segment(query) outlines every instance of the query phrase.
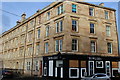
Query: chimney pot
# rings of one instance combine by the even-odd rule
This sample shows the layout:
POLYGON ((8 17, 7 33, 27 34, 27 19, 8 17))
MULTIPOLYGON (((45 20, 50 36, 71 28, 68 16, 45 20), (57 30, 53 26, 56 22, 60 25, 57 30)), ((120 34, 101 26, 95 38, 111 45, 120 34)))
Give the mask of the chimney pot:
POLYGON ((99 6, 104 7, 104 3, 100 3, 99 6))
POLYGON ((40 12, 42 10, 39 9, 35 12, 40 12))
POLYGON ((26 18, 26 14, 24 12, 21 16, 21 21, 24 21, 26 18))
POLYGON ((21 23, 20 22, 19 20, 15 23, 17 23, 17 25, 21 23))

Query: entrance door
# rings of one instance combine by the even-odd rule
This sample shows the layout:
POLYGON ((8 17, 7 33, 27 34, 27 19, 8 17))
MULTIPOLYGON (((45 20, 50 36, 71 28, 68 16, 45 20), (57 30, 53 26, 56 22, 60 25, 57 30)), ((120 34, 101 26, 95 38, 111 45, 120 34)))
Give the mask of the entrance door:
POLYGON ((106 61, 106 74, 109 76, 111 76, 110 64, 110 61, 106 61))
POLYGON ((57 62, 56 60, 56 64, 55 73, 55 77, 59 78, 63 78, 63 61, 62 60, 58 60, 57 62))
POLYGON ((90 75, 94 74, 94 61, 89 61, 89 75, 90 75))

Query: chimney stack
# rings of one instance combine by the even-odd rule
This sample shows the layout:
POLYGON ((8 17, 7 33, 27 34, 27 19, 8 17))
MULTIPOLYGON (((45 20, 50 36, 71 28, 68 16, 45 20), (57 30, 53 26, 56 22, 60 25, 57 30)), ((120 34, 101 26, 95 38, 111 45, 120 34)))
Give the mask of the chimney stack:
POLYGON ((21 16, 21 21, 24 21, 26 18, 26 14, 24 12, 21 16))
POLYGON ((99 6, 104 7, 104 3, 100 3, 99 6))
POLYGON ((35 12, 40 12, 42 10, 39 9, 35 12))
POLYGON ((17 23, 17 25, 21 23, 19 20, 15 23, 17 23))

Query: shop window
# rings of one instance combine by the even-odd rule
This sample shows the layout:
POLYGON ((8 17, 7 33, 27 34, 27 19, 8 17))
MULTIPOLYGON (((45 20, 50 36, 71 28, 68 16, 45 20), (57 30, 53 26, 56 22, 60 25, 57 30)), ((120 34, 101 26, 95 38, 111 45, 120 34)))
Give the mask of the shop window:
POLYGON ((79 69, 77 68, 70 68, 69 71, 69 78, 79 78, 79 69))
POLYGON ((112 76, 115 77, 119 75, 118 70, 118 68, 113 68, 112 71, 112 76))
POLYGON ((106 74, 109 76, 111 76, 111 70, 110 65, 110 61, 106 61, 106 74))
POLYGON ((44 67, 44 76, 47 76, 47 67, 44 67))
POLYGON ((86 68, 81 68, 81 76, 83 79, 86 75, 87 76, 86 68))
POLYGON ((103 61, 96 61, 96 68, 103 68, 103 61))
POLYGON ((63 61, 59 60, 57 61, 56 62, 56 67, 63 67, 63 61))

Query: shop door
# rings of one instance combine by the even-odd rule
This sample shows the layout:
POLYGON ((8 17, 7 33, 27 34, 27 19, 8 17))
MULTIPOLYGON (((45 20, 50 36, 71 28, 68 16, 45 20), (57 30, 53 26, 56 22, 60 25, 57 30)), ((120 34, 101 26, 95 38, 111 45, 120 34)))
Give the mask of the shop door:
POLYGON ((94 74, 94 61, 89 61, 89 75, 90 75, 94 74))

